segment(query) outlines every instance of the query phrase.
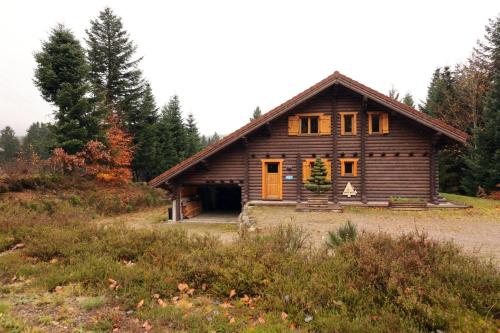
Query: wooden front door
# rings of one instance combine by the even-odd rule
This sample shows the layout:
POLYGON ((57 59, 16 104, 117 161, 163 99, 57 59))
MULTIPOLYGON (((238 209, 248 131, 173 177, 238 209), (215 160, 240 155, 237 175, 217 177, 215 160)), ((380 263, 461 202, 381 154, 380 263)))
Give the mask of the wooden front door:
POLYGON ((262 198, 265 200, 282 200, 282 160, 262 160, 262 198))

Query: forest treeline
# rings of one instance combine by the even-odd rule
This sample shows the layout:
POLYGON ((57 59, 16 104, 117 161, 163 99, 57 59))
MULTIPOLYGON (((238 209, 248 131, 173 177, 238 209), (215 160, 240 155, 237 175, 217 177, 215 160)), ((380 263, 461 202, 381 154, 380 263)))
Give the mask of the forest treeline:
POLYGON ((110 148, 109 154, 118 154, 118 146, 112 146, 109 142, 125 136, 131 138, 132 159, 123 163, 129 163, 135 180, 146 181, 195 153, 205 146, 221 139, 217 133, 211 136, 200 135, 193 114, 183 117, 179 97, 175 95, 162 107, 158 107, 150 85, 140 69, 141 58, 136 55, 136 46, 123 26, 121 18, 113 13, 112 8, 105 8, 95 19, 90 21, 84 42, 79 41, 68 27, 59 24, 54 27, 35 56, 37 66, 34 75, 34 83, 44 99, 54 107, 54 123, 32 123, 21 143, 12 128, 7 126, 0 132, 0 162, 12 161, 22 155, 25 159, 35 155, 43 160, 51 157, 55 148, 61 148, 70 156, 83 152, 89 141, 98 141, 110 148), (118 120, 117 127, 123 132, 117 137, 107 137, 113 124, 108 119, 113 114, 118 120))
MULTIPOLYGON (((193 114, 183 117, 179 96, 173 96, 162 108, 158 107, 150 85, 139 68, 142 57, 136 56, 136 46, 123 26, 120 18, 109 8, 105 8, 89 25, 83 45, 68 28, 62 25, 56 26, 35 56, 37 66, 34 77, 34 82, 44 99, 54 106, 54 123, 32 123, 21 145, 10 126, 0 131, 0 161, 13 160, 21 154, 26 157, 35 154, 41 158, 49 158, 57 146, 70 155, 85 151, 88 142, 102 142, 113 156, 129 138, 132 151, 130 165, 134 180, 148 180, 220 138, 217 133, 210 137, 200 136, 193 114), (114 115, 118 121, 114 123, 110 121, 110 115, 114 115), (118 133, 118 137, 110 138, 108 133, 118 133), (111 126, 116 126, 119 131, 110 131, 111 126)), ((471 56, 462 63, 437 68, 432 75, 426 98, 417 106, 411 94, 407 93, 401 98, 394 88, 389 91, 389 96, 466 132, 471 136, 467 145, 449 145, 441 149, 439 156, 440 191, 478 195, 482 195, 499 189, 500 184, 500 15, 488 21, 484 36, 472 49, 471 56)), ((257 107, 249 120, 258 118, 262 111, 257 107)))

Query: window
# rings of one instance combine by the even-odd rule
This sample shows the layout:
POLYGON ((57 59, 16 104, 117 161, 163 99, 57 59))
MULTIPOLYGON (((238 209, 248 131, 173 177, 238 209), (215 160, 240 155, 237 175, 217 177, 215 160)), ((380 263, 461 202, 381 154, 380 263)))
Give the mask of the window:
POLYGON ((357 131, 356 118, 357 120, 357 113, 355 112, 340 112, 341 126, 341 135, 356 135, 357 131))
POLYGON ((267 163, 267 173, 278 173, 278 171, 279 163, 267 163))
POLYGON ((318 125, 319 121, 319 117, 317 116, 308 116, 304 117, 302 116, 300 117, 301 127, 300 134, 318 134, 319 130, 319 126, 318 125))
POLYGON ((344 177, 356 177, 357 175, 357 165, 358 159, 356 158, 343 158, 345 159, 340 159, 341 165, 341 176, 344 177))
POLYGON ((388 113, 384 112, 368 112, 368 130, 370 135, 373 134, 385 134, 389 133, 389 124, 388 113))
POLYGON ((293 116, 288 116, 288 135, 292 136, 305 135, 331 135, 331 115, 327 114, 319 113, 304 113, 293 116))
MULTIPOLYGON (((314 158, 310 159, 306 159, 302 161, 302 178, 303 182, 307 182, 307 181, 311 174, 311 172, 314 166, 315 160, 314 158)), ((327 171, 326 180, 327 180, 331 181, 331 164, 330 160, 326 159, 322 159, 323 162, 327 171)))

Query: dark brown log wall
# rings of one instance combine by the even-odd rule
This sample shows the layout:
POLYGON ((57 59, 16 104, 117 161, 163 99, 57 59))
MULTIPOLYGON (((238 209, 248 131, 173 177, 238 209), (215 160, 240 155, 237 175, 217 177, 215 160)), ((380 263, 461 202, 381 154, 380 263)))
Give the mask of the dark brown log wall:
MULTIPOLYGON (((368 125, 361 126, 362 96, 351 92, 344 88, 338 88, 337 98, 333 101, 333 89, 329 89, 283 116, 271 122, 266 130, 260 130, 247 137, 247 149, 241 140, 213 156, 206 161, 207 170, 196 165, 176 178, 176 182, 184 184, 200 184, 226 182, 232 181, 240 183, 249 200, 261 200, 262 188, 262 159, 283 159, 283 200, 297 201, 301 192, 301 200, 306 200, 311 195, 308 190, 298 189, 296 177, 302 177, 298 172, 297 158, 303 159, 317 157, 332 159, 335 152, 338 158, 359 158, 357 177, 340 177, 340 162, 336 163, 333 180, 336 184, 336 194, 339 201, 361 201, 362 196, 361 175, 361 129, 365 128, 365 159, 366 197, 367 201, 385 201, 391 196, 419 197, 429 200, 431 196, 430 143, 432 135, 431 131, 400 115, 393 113, 382 106, 369 102, 366 111, 389 111, 389 135, 368 135, 368 125), (333 136, 288 136, 288 116, 297 113, 319 112, 331 114, 333 109, 335 113, 342 112, 357 112, 357 134, 353 136, 340 136, 340 119, 337 115, 333 129, 337 134, 336 148, 333 136), (342 194, 348 181, 358 192, 356 196, 348 198, 342 194), (248 158, 248 184, 245 183, 245 162, 248 158), (294 180, 285 180, 286 175, 294 175, 294 180)), ((333 199, 333 191, 329 191, 328 196, 333 199)))

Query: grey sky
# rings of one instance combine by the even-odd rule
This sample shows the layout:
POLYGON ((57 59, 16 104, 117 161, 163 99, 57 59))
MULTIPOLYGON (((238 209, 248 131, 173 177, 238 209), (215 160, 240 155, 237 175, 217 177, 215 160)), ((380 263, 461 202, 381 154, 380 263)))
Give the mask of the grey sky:
POLYGON ((122 17, 124 25, 138 46, 138 56, 145 56, 140 68, 150 82, 159 105, 164 104, 172 94, 179 94, 185 114, 190 111, 194 114, 202 133, 229 133, 246 123, 256 105, 267 111, 337 70, 385 94, 393 86, 402 93, 409 91, 419 100, 424 98, 432 72, 436 67, 463 61, 468 57, 477 39, 482 37, 487 20, 500 12, 500 1, 258 1, 130 1, 64 0, 30 1, 0 0, 0 40, 2 44, 0 67, 0 128, 10 125, 21 136, 33 121, 50 121, 52 107, 41 98, 32 81, 35 64, 33 55, 54 25, 59 22, 68 26, 82 41, 90 21, 107 5, 122 17))

